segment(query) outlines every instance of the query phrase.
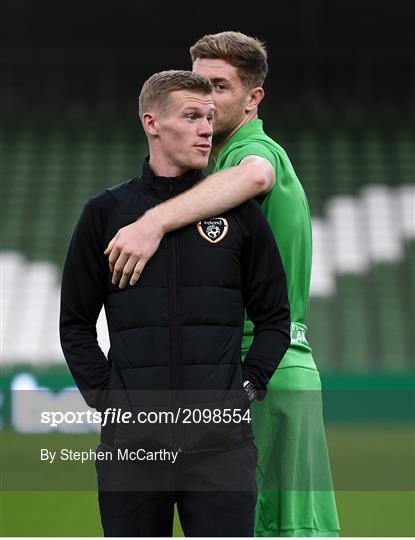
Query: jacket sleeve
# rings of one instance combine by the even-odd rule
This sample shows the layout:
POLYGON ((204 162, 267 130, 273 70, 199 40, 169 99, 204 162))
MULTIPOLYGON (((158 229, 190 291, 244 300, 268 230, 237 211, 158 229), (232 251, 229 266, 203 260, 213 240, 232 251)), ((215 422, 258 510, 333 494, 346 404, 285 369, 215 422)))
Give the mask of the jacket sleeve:
POLYGON ((290 343, 290 312, 285 272, 278 248, 270 227, 257 202, 250 201, 245 205, 244 224, 247 235, 243 248, 242 261, 242 287, 246 311, 249 318, 254 323, 254 336, 252 344, 245 358, 242 368, 244 380, 250 380, 257 389, 259 401, 265 397, 267 384, 275 371, 288 348, 290 343))
POLYGON ((103 304, 107 286, 108 264, 103 252, 103 227, 101 213, 101 209, 90 202, 85 207, 72 237, 64 266, 61 291, 60 322, 60 339, 63 352, 72 375, 87 404, 100 410, 105 409, 105 397, 110 375, 110 367, 106 357, 98 344, 96 328, 96 323, 103 304))

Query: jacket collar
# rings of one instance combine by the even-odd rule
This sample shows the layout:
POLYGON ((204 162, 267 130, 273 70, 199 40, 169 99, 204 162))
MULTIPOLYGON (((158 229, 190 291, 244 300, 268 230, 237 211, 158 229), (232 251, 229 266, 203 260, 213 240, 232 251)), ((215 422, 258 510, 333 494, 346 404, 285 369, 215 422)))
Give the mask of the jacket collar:
POLYGON ((193 186, 204 177, 201 170, 193 169, 181 176, 172 177, 156 176, 156 175, 149 165, 149 157, 147 157, 144 162, 142 172, 141 181, 145 190, 153 193, 163 198, 168 198, 185 191, 193 186))

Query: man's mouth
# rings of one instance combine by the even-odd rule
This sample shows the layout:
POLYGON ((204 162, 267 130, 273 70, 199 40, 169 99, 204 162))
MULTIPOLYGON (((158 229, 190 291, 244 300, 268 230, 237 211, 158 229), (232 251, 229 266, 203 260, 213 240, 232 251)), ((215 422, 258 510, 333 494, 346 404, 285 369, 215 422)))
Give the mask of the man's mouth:
POLYGON ((205 151, 209 151, 211 149, 211 145, 207 143, 199 143, 201 144, 196 144, 195 147, 201 150, 205 151))

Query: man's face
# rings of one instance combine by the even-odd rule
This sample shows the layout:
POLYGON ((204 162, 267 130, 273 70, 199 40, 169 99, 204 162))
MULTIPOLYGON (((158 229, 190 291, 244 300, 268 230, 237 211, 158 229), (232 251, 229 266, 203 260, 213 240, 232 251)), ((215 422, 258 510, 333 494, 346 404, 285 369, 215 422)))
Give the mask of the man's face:
POLYGON ((211 94, 207 95, 189 90, 181 90, 170 93, 165 109, 157 114, 159 146, 164 156, 168 162, 179 170, 201 169, 207 166, 211 149, 213 132, 212 121, 215 108, 211 94))
POLYGON ((214 88, 213 93, 213 97, 215 105, 214 130, 215 135, 221 136, 229 134, 232 131, 240 124, 245 115, 245 109, 249 96, 249 92, 242 82, 239 76, 236 68, 224 60, 220 59, 196 59, 193 65, 193 71, 210 79, 214 88))

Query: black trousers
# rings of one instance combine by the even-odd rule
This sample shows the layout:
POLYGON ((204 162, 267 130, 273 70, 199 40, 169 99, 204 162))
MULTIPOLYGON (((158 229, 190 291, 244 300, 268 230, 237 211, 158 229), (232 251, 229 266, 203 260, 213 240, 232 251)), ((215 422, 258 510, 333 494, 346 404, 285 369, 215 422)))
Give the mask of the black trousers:
POLYGON ((257 452, 254 444, 250 443, 244 446, 220 452, 205 452, 191 455, 181 454, 174 465, 166 463, 159 467, 136 463, 128 467, 129 473, 124 469, 121 474, 128 478, 128 489, 118 489, 126 487, 125 477, 121 484, 109 485, 105 474, 120 478, 114 471, 121 467, 112 463, 109 469, 107 463, 97 463, 99 492, 98 496, 102 526, 106 537, 119 536, 172 536, 173 528, 174 505, 177 504, 181 525, 186 536, 254 536, 255 507, 257 495, 255 480, 255 474, 257 463, 257 452), (131 481, 136 471, 135 479, 131 481))

